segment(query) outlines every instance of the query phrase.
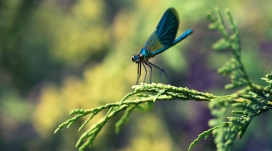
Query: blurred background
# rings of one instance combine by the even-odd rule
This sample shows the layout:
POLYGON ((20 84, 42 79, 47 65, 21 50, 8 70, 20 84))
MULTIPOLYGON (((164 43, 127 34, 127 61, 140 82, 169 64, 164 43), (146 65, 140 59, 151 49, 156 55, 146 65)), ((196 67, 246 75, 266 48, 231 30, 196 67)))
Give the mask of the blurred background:
MULTIPOLYGON (((0 150, 17 151, 76 151, 75 144, 81 133, 77 131, 83 120, 77 122, 68 129, 64 129, 56 134, 52 134, 58 125, 69 118, 69 112, 75 108, 89 109, 108 103, 117 102, 127 93, 132 91, 131 86, 135 84, 137 72, 137 65, 131 61, 131 56, 137 54, 157 25, 161 17, 167 8, 174 7, 180 15, 180 23, 178 35, 188 29, 193 29, 194 33, 174 47, 150 60, 153 63, 166 70, 174 85, 212 93, 216 95, 228 94, 232 92, 222 89, 229 82, 229 78, 218 75, 216 71, 230 57, 229 53, 222 52, 218 53, 211 49, 212 44, 220 38, 220 34, 216 31, 207 30, 208 21, 205 16, 205 11, 218 6, 224 15, 224 9, 228 7, 237 23, 241 38, 243 62, 250 78, 261 86, 265 83, 259 79, 272 70, 272 27, 271 0, 265 0, 259 2, 254 0, 242 1, 224 1, 172 0, 168 1, 156 0, 147 1, 143 0, 134 1, 116 0, 0 0, 0 150)), ((212 117, 207 107, 207 102, 182 101, 157 102, 151 110, 145 113, 137 111, 133 112, 128 123, 124 126, 119 134, 114 134, 114 125, 118 117, 111 120, 100 132, 95 142, 93 151, 185 151, 198 134, 208 129, 208 120, 212 117)), ((234 150, 246 150, 250 151, 263 150, 272 151, 272 121, 268 119, 272 114, 268 112, 258 117, 252 122, 243 138, 235 143, 234 150)), ((203 151, 216 150, 211 137, 206 140, 202 140, 195 146, 194 151, 203 151)), ((159 71, 153 70, 153 82, 159 82, 159 71)), ((97 115, 86 128, 101 118, 105 113, 97 115)), ((162 83, 168 83, 165 77, 162 83)))

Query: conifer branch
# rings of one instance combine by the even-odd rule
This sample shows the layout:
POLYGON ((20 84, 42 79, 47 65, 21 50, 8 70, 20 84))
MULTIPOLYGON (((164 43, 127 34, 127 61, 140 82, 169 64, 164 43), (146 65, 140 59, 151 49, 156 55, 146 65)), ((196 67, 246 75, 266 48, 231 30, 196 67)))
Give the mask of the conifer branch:
POLYGON ((215 141, 218 151, 230 151, 237 136, 240 140, 242 138, 248 126, 251 122, 253 118, 262 113, 266 112, 271 109, 272 94, 271 91, 271 81, 272 77, 269 73, 264 79, 269 85, 265 87, 260 86, 251 82, 249 79, 247 74, 241 61, 241 49, 238 30, 237 29, 235 23, 229 10, 226 8, 226 14, 233 34, 229 37, 223 22, 222 16, 218 8, 215 8, 215 15, 210 11, 207 12, 208 19, 212 22, 209 26, 210 29, 217 29, 221 34, 223 38, 222 38, 212 46, 214 49, 219 51, 227 49, 231 50, 234 57, 225 63, 222 67, 218 69, 218 72, 223 75, 227 75, 230 74, 231 80, 232 83, 225 86, 226 89, 240 88, 245 86, 245 88, 238 91, 234 94, 229 96, 220 97, 209 103, 209 108, 211 109, 211 113, 216 117, 210 120, 209 125, 214 128, 213 133, 215 137, 215 141), (225 118, 228 108, 235 108, 231 113, 237 116, 231 116, 227 117, 228 122, 225 121, 225 118))
POLYGON ((54 133, 56 133, 65 126, 69 127, 72 124, 81 117, 89 115, 89 118, 83 123, 79 129, 80 130, 96 115, 100 112, 104 110, 108 109, 108 111, 104 118, 102 119, 85 132, 82 135, 77 142, 76 147, 80 150, 85 150, 88 146, 92 147, 94 141, 97 135, 106 123, 114 116, 121 111, 125 111, 123 115, 120 120, 116 123, 116 127, 115 131, 119 132, 122 125, 128 121, 130 113, 135 109, 142 108, 146 106, 150 103, 155 103, 155 101, 180 100, 187 101, 185 100, 206 101, 210 101, 219 97, 208 93, 201 92, 191 89, 179 87, 175 87, 170 85, 158 84, 152 83, 154 84, 146 84, 136 85, 132 87, 134 90, 133 92, 129 93, 120 100, 120 102, 113 103, 109 103, 96 108, 87 110, 81 109, 76 109, 70 112, 70 116, 71 115, 75 116, 59 125, 59 126, 54 133))
POLYGON ((241 61, 241 47, 239 35, 236 25, 229 10, 226 8, 227 21, 228 19, 231 31, 230 33, 225 26, 222 15, 217 7, 214 12, 210 11, 207 12, 207 16, 210 21, 209 28, 220 32, 222 36, 213 46, 214 49, 218 51, 231 50, 233 57, 217 70, 222 75, 230 75, 231 83, 226 85, 225 88, 228 89, 241 88, 232 94, 223 96, 217 96, 212 94, 201 92, 191 89, 180 87, 175 87, 170 85, 158 84, 153 83, 149 84, 134 85, 133 87, 134 91, 124 96, 119 102, 106 104, 92 109, 76 109, 71 111, 70 113, 73 117, 64 122, 58 126, 54 133, 56 133, 66 126, 68 128, 77 120, 85 116, 89 116, 87 120, 80 126, 79 131, 84 128, 89 121, 100 112, 106 110, 107 114, 99 121, 83 133, 75 146, 81 151, 85 150, 88 146, 92 147, 95 139, 98 134, 108 121, 118 114, 124 111, 124 113, 115 125, 115 130, 117 134, 123 125, 128 122, 130 114, 137 109, 145 110, 150 108, 157 101, 170 101, 174 100, 191 101, 205 101, 209 102, 209 108, 214 118, 209 121, 209 125, 211 128, 201 133, 191 144, 187 150, 191 150, 197 143, 202 138, 206 139, 211 134, 213 134, 216 145, 218 151, 230 151, 236 138, 242 138, 253 118, 272 109, 272 72, 266 75, 263 79, 267 84, 267 86, 261 86, 251 82, 241 61), (228 109, 232 109, 231 114, 227 115, 228 109))
POLYGON ((230 50, 232 53, 234 57, 229 60, 231 61, 227 61, 225 65, 218 69, 218 72, 223 75, 231 74, 231 77, 232 83, 225 86, 226 89, 241 88, 239 87, 247 86, 251 87, 253 89, 254 87, 252 83, 249 79, 247 74, 241 61, 241 47, 239 33, 237 29, 236 24, 228 8, 225 10, 229 24, 230 27, 232 31, 231 33, 228 33, 224 23, 222 15, 219 9, 215 7, 215 12, 209 11, 208 10, 206 14, 211 23, 208 27, 213 30, 218 30, 221 34, 223 38, 219 39, 213 46, 213 50, 214 49, 218 51, 230 50))

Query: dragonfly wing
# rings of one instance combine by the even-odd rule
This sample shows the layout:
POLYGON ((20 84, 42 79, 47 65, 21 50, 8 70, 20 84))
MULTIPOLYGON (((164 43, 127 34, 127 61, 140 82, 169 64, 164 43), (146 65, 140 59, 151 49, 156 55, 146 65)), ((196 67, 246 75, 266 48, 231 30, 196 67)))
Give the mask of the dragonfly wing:
POLYGON ((164 14, 161 19, 155 30, 148 39, 146 43, 145 44, 145 48, 149 50, 155 55, 156 55, 164 51, 170 47, 172 46, 176 36, 179 24, 179 18, 177 13, 175 9, 173 8, 169 8, 164 14))

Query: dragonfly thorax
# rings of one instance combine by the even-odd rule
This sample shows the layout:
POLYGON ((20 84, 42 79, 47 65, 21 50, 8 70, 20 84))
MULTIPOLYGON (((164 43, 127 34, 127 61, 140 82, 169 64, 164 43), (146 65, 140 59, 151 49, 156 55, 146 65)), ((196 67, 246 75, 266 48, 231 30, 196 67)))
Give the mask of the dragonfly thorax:
POLYGON ((138 55, 136 55, 132 56, 132 61, 136 63, 142 62, 143 61, 148 61, 148 60, 151 56, 151 52, 148 50, 144 48, 143 47, 138 55))

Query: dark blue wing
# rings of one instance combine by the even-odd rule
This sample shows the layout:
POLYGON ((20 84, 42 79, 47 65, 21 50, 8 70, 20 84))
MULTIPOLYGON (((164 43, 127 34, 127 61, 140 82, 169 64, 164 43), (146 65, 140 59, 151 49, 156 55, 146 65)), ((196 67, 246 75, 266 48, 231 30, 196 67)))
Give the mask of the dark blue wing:
POLYGON ((170 8, 165 12, 156 28, 156 29, 151 35, 146 42, 144 47, 149 50, 154 54, 152 55, 156 55, 164 51, 173 45, 174 41, 175 40, 179 24, 179 18, 177 13, 175 9, 174 8, 170 8))

